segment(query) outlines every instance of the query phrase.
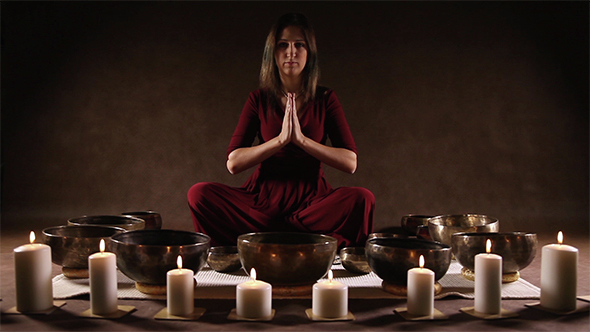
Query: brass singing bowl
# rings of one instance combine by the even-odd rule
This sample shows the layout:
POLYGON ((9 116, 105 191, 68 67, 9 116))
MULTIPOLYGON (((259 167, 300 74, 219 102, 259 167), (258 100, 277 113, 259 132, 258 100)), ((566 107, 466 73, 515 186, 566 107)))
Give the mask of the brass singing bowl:
POLYGON ((407 231, 409 234, 416 235, 418 231, 419 226, 428 226, 428 220, 434 216, 430 215, 425 215, 409 214, 411 215, 406 215, 402 217, 401 221, 401 225, 403 229, 407 231))
POLYGON ((242 267, 239 256, 237 246, 218 246, 214 247, 211 247, 208 254, 207 262, 210 267, 215 271, 224 273, 233 272, 238 270, 242 267))
POLYGON ((106 251, 110 251, 110 238, 114 235, 125 232, 125 229, 117 227, 107 226, 88 225, 84 226, 71 226, 61 225, 63 226, 50 227, 46 228, 42 231, 44 239, 44 243, 51 247, 52 257, 52 262, 65 268, 76 269, 88 269, 88 257, 92 254, 100 251, 99 245, 101 239, 105 240, 106 251))
POLYGON ((145 221, 141 219, 132 216, 114 215, 97 215, 95 216, 85 216, 73 218, 68 219, 67 224, 70 225, 91 225, 112 226, 119 227, 123 228, 127 230, 136 230, 145 228, 145 221))
POLYGON ((341 249, 339 254, 340 256, 341 263, 346 270, 353 273, 358 274, 367 274, 372 271, 368 263, 365 253, 365 247, 345 247, 341 249))
POLYGON ((308 233, 284 232, 260 232, 240 235, 238 239, 238 251, 243 268, 249 273, 252 268, 256 270, 257 279, 265 281, 275 286, 296 286, 311 285, 326 274, 331 267, 337 251, 337 240, 330 236, 308 233))
POLYGON ((469 232, 499 232, 499 220, 489 216, 477 214, 462 214, 460 215, 442 215, 433 217, 428 220, 428 228, 429 234, 432 240, 446 244, 450 246, 451 244, 451 238, 454 233, 469 232))
POLYGON ((210 246, 210 237, 202 233, 174 230, 136 230, 115 235, 111 239, 112 251, 117 255, 117 266, 126 276, 139 283, 153 285, 166 285, 166 272, 178 268, 177 261, 178 255, 182 256, 182 268, 191 269, 196 275, 205 264, 210 246))
POLYGON ((536 254, 537 242, 538 242, 536 233, 516 232, 490 233, 466 233, 457 233, 452 235, 452 250, 458 262, 464 267, 472 271, 475 270, 474 265, 475 255, 486 252, 486 241, 490 239, 492 246, 490 252, 502 256, 503 268, 503 274, 510 273, 519 271, 528 266, 533 260, 536 254))
POLYGON ((419 266, 419 258, 422 254, 425 260, 424 267, 432 270, 435 274, 435 281, 440 279, 446 274, 451 262, 451 247, 446 244, 413 238, 390 238, 373 238, 367 241, 365 248, 368 263, 371 268, 381 279, 390 284, 405 286, 407 285, 407 271, 412 268, 419 266))
POLYGON ((162 219, 160 213, 154 211, 148 210, 150 211, 137 211, 125 212, 121 215, 127 215, 142 219, 145 221, 145 229, 162 229, 162 219))

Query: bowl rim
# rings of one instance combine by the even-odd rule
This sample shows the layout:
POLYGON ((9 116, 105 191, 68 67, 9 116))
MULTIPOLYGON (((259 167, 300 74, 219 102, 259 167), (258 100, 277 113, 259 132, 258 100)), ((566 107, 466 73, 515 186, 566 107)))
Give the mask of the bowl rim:
POLYGON ((134 217, 137 215, 147 216, 150 215, 160 215, 160 213, 156 211, 152 210, 147 210, 143 211, 130 211, 121 213, 120 215, 134 217))
POLYGON ((515 231, 513 232, 460 232, 454 233, 453 232, 452 237, 466 237, 464 236, 472 237, 470 236, 479 237, 486 237, 484 236, 495 237, 515 236, 536 237, 538 233, 530 232, 519 231, 515 231))
POLYGON ((168 229, 140 229, 138 230, 134 230, 128 231, 121 233, 116 234, 111 237, 111 241, 118 245, 131 246, 139 246, 151 248, 156 248, 167 247, 171 245, 138 244, 129 243, 121 241, 114 237, 119 236, 130 236, 137 233, 148 233, 146 232, 155 233, 164 233, 162 232, 171 233, 180 233, 204 236, 206 241, 202 242, 182 245, 174 246, 175 247, 183 247, 210 246, 211 237, 203 233, 197 232, 180 230, 168 229))
POLYGON ((279 245, 288 247, 292 246, 311 245, 316 246, 329 244, 334 243, 337 245, 338 240, 335 238, 328 235, 314 233, 302 232, 252 232, 248 233, 242 234, 238 236, 237 243, 255 244, 262 245, 279 245), (297 244, 295 243, 291 244, 283 243, 272 243, 264 242, 266 243, 254 242, 250 241, 245 238, 257 235, 275 235, 280 234, 285 236, 294 234, 299 235, 308 235, 325 239, 325 241, 321 243, 301 243, 297 244))
POLYGON ((379 246, 395 249, 422 250, 442 250, 444 251, 453 249, 451 246, 437 241, 432 241, 416 238, 408 238, 386 237, 373 237, 375 238, 368 239, 365 247, 370 245, 379 246), (373 242, 380 239, 385 239, 389 241, 399 242, 403 241, 424 243, 433 244, 440 246, 440 248, 403 248, 391 246, 381 245, 373 242))
POLYGON ((87 224, 85 225, 63 225, 46 227, 42 231, 43 236, 58 238, 68 237, 75 238, 104 238, 110 236, 83 236, 85 237, 70 235, 66 236, 52 233, 48 233, 48 231, 56 229, 66 229, 83 228, 81 227, 88 228, 92 228, 111 229, 119 231, 119 233, 112 234, 111 237, 120 233, 125 233, 127 230, 121 227, 108 225, 87 224))
POLYGON ((432 217, 428 219, 428 225, 439 226, 446 226, 444 225, 439 223, 435 223, 434 220, 437 220, 450 217, 484 217, 489 219, 492 220, 492 221, 483 225, 473 226, 474 227, 491 225, 492 224, 499 222, 499 219, 489 215, 484 214, 472 213, 467 213, 463 214, 447 214, 437 215, 432 217))
MULTIPOLYGON (((79 217, 69 218, 66 222, 76 225, 104 225, 102 224, 96 224, 88 223, 80 224, 78 220, 89 218, 108 218, 126 220, 130 222, 124 223, 119 224, 122 225, 131 225, 145 223, 145 220, 140 218, 129 215, 84 215, 79 217)), ((118 224, 103 224, 106 225, 120 225, 118 224)))

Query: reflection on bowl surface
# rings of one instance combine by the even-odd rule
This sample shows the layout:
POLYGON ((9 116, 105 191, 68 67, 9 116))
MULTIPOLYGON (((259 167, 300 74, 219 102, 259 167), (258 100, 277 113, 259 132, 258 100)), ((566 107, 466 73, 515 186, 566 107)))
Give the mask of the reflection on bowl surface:
POLYGON ((536 255, 537 242, 537 235, 533 233, 517 232, 505 232, 503 233, 457 233, 452 235, 452 250, 458 262, 463 266, 474 271, 474 259, 475 255, 486 252, 486 240, 489 238, 492 244, 491 252, 502 256, 503 260, 503 273, 510 273, 522 270, 530 264, 536 255))
POLYGON ((399 238, 374 238, 367 241, 365 248, 368 262, 372 270, 383 280, 391 284, 405 286, 407 283, 407 271, 412 268, 417 267, 420 255, 424 255, 425 263, 424 267, 432 270, 435 274, 435 280, 442 278, 447 271, 451 261, 451 247, 441 243, 412 238, 405 239, 399 238))
POLYGON ((429 235, 434 241, 441 242, 448 245, 451 245, 451 238, 452 234, 462 232, 499 232, 499 220, 495 218, 484 215, 476 214, 463 214, 461 215, 443 215, 434 217, 429 219, 428 224, 429 235))
POLYGON ((98 216, 85 216, 68 219, 68 225, 91 225, 114 226, 123 228, 127 230, 136 230, 145 228, 145 221, 141 219, 130 216, 114 215, 102 215, 98 216))
POLYGON ((270 232, 242 234, 238 238, 238 250, 243 268, 249 273, 251 268, 255 268, 258 279, 280 286, 312 285, 319 279, 326 274, 331 267, 337 251, 337 240, 330 236, 308 233, 270 232))
POLYGON ((214 270, 218 272, 233 272, 239 270, 242 266, 239 257, 237 246, 218 246, 210 248, 207 261, 208 265, 214 270))
POLYGON ((176 269, 178 255, 182 256, 183 268, 191 269, 196 274, 205 264, 210 244, 210 237, 201 233, 173 230, 136 230, 115 235, 111 239, 113 252, 117 255, 117 266, 123 273, 133 280, 144 284, 161 285, 166 285, 166 274, 169 270, 176 269))
POLYGON ((99 251, 99 244, 101 239, 105 239, 106 251, 110 251, 110 237, 120 233, 125 232, 125 229, 117 227, 89 225, 83 226, 64 226, 49 227, 43 230, 44 243, 50 246, 52 253, 52 262, 57 265, 67 268, 78 269, 88 269, 88 256, 99 251))

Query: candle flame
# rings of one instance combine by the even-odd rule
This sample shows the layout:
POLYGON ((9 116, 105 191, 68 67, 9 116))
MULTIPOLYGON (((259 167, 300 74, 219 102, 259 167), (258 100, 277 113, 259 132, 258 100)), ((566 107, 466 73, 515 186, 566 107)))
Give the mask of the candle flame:
POLYGON ((424 257, 423 255, 420 255, 419 260, 419 267, 422 268, 424 267, 424 262, 425 264, 424 257))
POLYGON ((182 269, 183 264, 181 263, 183 263, 182 258, 180 255, 178 255, 177 262, 178 269, 182 269))
POLYGON ((330 269, 328 272, 328 278, 329 282, 332 282, 333 278, 333 271, 330 269))
POLYGON ((558 243, 561 244, 563 243, 563 232, 561 231, 559 231, 557 237, 558 243))
POLYGON ((34 244, 35 239, 36 239, 34 231, 31 231, 30 234, 29 238, 30 240, 31 245, 33 242, 34 244))
POLYGON ((488 253, 488 255, 491 251, 491 245, 492 247, 491 240, 489 239, 487 239, 486 244, 486 253, 488 253))
POLYGON ((99 244, 99 248, 101 253, 105 251, 105 243, 104 239, 101 239, 99 244))
POLYGON ((254 281, 256 280, 256 272, 254 268, 251 268, 250 275, 250 276, 253 282, 254 281))

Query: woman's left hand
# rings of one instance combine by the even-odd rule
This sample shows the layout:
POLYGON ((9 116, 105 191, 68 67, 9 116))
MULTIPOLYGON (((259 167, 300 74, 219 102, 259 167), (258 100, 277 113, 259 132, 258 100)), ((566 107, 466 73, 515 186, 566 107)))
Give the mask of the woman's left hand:
POLYGON ((304 141, 307 138, 302 134, 300 123, 298 117, 298 113, 296 105, 296 100, 297 96, 294 94, 291 95, 291 100, 290 100, 292 107, 292 132, 291 141, 295 144, 299 146, 303 145, 304 141))

